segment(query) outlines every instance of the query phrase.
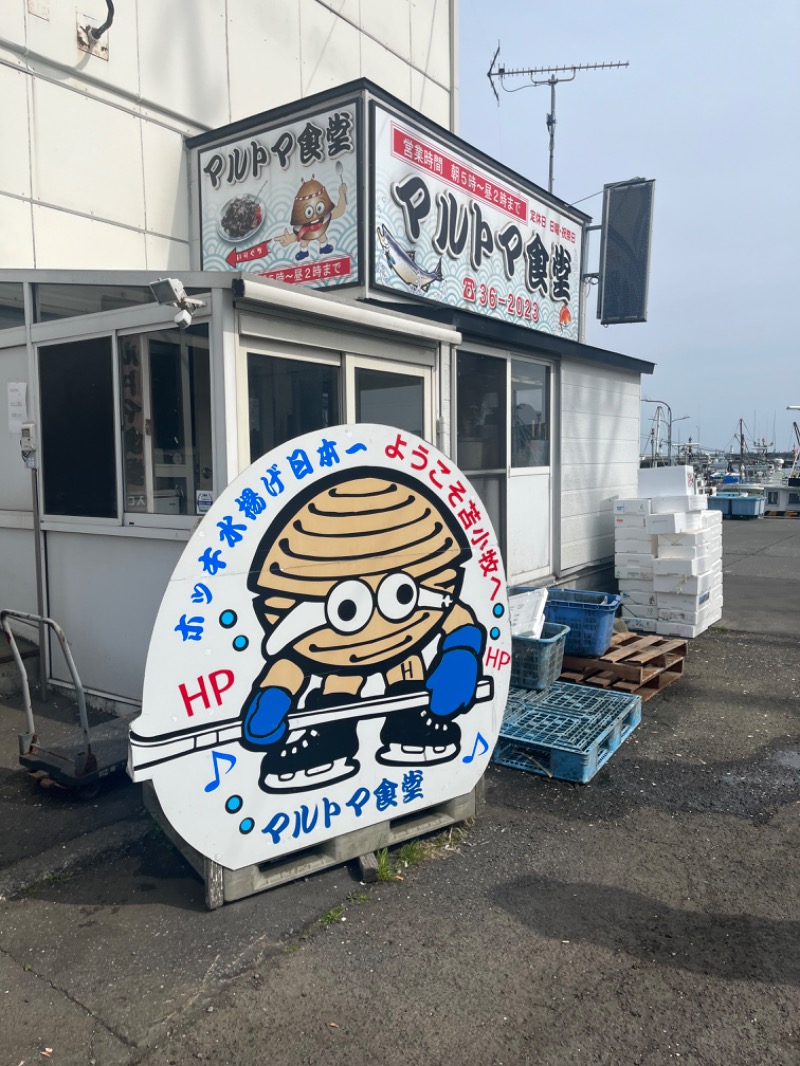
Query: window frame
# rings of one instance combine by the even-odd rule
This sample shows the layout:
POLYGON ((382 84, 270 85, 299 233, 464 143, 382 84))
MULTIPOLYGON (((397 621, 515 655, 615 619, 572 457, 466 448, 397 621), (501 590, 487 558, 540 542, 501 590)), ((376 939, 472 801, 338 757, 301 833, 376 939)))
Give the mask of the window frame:
POLYGON ((546 472, 552 468, 553 443, 552 428, 553 390, 553 367, 549 362, 510 352, 508 358, 508 413, 508 468, 510 477, 533 472, 546 472), (544 392, 545 396, 545 420, 548 461, 542 464, 523 466, 513 466, 513 413, 512 409, 513 387, 513 366, 515 362, 535 366, 543 369, 545 374, 544 392))
MULTIPOLYGON (((103 328, 87 329, 92 315, 82 320, 80 316, 38 324, 32 329, 33 363, 32 387, 35 395, 35 417, 40 438, 39 467, 37 474, 39 482, 43 531, 100 532, 107 534, 187 540, 202 516, 197 514, 174 515, 125 511, 124 457, 122 431, 122 383, 120 377, 121 340, 127 337, 158 333, 176 328, 171 321, 164 321, 162 307, 150 305, 145 309, 145 320, 116 328, 104 322, 103 328), (43 479, 46 456, 41 445, 42 437, 41 386, 39 353, 42 348, 105 339, 111 340, 115 475, 117 507, 116 516, 104 518, 88 516, 55 514, 44 509, 43 479)), ((212 465, 212 493, 216 500, 220 476, 217 446, 218 431, 216 405, 217 387, 213 355, 215 339, 209 300, 209 312, 193 315, 193 325, 206 325, 208 346, 209 409, 212 465)), ((140 307, 103 314, 122 314, 127 318, 140 307)))
MULTIPOLYGON (((120 523, 125 528, 138 527, 148 529, 184 530, 193 531, 202 515, 198 514, 175 515, 153 512, 126 511, 123 506, 126 501, 125 488, 121 414, 122 400, 122 382, 118 381, 117 411, 120 427, 117 434, 121 516, 120 523)), ((197 326, 206 325, 208 329, 207 337, 209 389, 210 396, 209 413, 211 436, 212 474, 212 493, 216 500, 218 479, 216 467, 214 402, 214 380, 212 360, 213 333, 211 327, 210 316, 194 316, 192 324, 197 326)), ((132 328, 116 331, 117 342, 129 337, 143 337, 149 334, 166 332, 177 328, 171 323, 163 323, 159 326, 150 325, 145 328, 132 328)), ((150 381, 146 380, 142 386, 149 394, 143 407, 152 415, 152 397, 150 381)), ((119 374, 121 346, 118 342, 116 357, 116 369, 119 374)), ((148 353, 148 359, 143 361, 143 367, 151 365, 148 353)), ((150 473, 155 477, 155 462, 150 473)))
POLYGON ((39 442, 38 464, 39 494, 43 528, 66 527, 78 531, 78 527, 109 530, 121 526, 121 493, 122 489, 119 445, 121 428, 119 405, 116 401, 119 391, 117 347, 116 337, 111 329, 93 333, 35 342, 35 380, 37 423, 39 442), (115 454, 114 461, 116 502, 116 515, 107 517, 65 514, 47 511, 44 487, 47 464, 47 454, 44 445, 44 427, 42 413, 42 387, 40 354, 43 349, 83 343, 105 339, 110 341, 109 357, 112 363, 112 407, 115 454))

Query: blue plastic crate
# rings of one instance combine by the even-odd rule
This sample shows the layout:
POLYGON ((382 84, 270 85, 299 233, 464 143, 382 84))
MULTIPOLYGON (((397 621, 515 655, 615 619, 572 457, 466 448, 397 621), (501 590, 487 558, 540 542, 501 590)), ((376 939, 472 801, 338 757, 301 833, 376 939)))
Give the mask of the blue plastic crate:
POLYGON ((765 502, 765 497, 740 495, 732 497, 730 501, 730 515, 733 517, 756 518, 764 514, 765 502))
POLYGON ((589 782, 641 721, 641 697, 633 694, 594 690, 584 686, 555 682, 546 692, 538 694, 515 688, 511 688, 502 726, 492 759, 500 765, 559 779, 583 783, 589 782))
POLYGON ((615 616, 622 600, 618 595, 560 588, 550 588, 548 592, 548 597, 545 607, 545 619, 549 622, 569 626, 570 631, 565 644, 565 654, 583 657, 597 657, 603 655, 610 646, 615 616))
POLYGON ((721 511, 724 517, 730 515, 730 496, 725 494, 717 494, 708 497, 708 509, 713 510, 721 511))
POLYGON ((544 690, 560 677, 562 669, 565 644, 569 631, 569 627, 552 623, 544 622, 540 638, 512 635, 512 656, 510 685, 536 691, 544 690))

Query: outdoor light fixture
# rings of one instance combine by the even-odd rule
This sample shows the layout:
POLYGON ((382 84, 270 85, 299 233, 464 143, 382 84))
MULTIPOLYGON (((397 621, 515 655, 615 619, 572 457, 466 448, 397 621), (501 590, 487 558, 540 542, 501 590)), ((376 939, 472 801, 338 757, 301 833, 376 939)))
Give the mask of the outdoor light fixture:
POLYGON ((191 325, 193 312, 197 309, 204 306, 204 302, 188 296, 181 282, 173 278, 161 278, 148 285, 157 302, 162 305, 177 307, 178 311, 174 318, 175 323, 180 327, 187 327, 191 325))

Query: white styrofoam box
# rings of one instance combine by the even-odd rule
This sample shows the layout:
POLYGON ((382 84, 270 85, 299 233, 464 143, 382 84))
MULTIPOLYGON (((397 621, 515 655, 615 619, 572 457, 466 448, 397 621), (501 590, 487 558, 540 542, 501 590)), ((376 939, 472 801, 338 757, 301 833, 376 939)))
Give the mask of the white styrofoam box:
POLYGON ((544 611, 548 593, 546 587, 517 592, 509 591, 509 620, 513 636, 529 635, 536 639, 540 637, 544 621, 544 611))
POLYGON ((702 529, 671 533, 657 534, 657 545, 659 550, 672 545, 681 546, 688 545, 701 548, 708 540, 721 535, 717 529, 702 529))
POLYGON ((635 614, 639 616, 651 616, 651 611, 657 611, 656 601, 656 594, 652 591, 649 593, 620 594, 622 606, 629 609, 635 614))
POLYGON ((652 618, 640 616, 625 616, 625 623, 629 630, 641 632, 647 632, 656 633, 657 620, 652 618))
POLYGON ((615 554, 615 565, 622 566, 631 566, 644 567, 648 566, 652 568, 655 558, 652 552, 623 552, 617 551, 615 554))
POLYGON ((630 566, 615 566, 615 577, 618 579, 639 581, 652 580, 653 576, 653 571, 652 567, 630 566))
POLYGON ((644 533, 648 516, 642 515, 618 514, 614 516, 615 530, 625 529, 626 530, 637 530, 644 533))
POLYGON ((657 593, 655 597, 658 610, 676 610, 697 611, 710 603, 714 594, 714 590, 710 588, 699 594, 691 595, 687 594, 657 593))
POLYGON ((694 473, 691 465, 675 466, 640 468, 638 472, 638 497, 644 497, 672 496, 693 494, 695 490, 694 473))
POLYGON ((723 518, 722 511, 716 510, 706 510, 703 514, 703 529, 708 529, 722 526, 723 518))
POLYGON ((656 538, 649 534, 644 534, 640 537, 634 537, 623 530, 620 530, 615 540, 615 553, 627 553, 640 554, 645 553, 655 556, 656 552, 656 538))
POLYGON ((664 513, 702 511, 707 509, 707 496, 699 494, 682 495, 657 497, 652 499, 651 513, 659 514, 664 513))
POLYGON ((723 608, 721 589, 713 590, 697 598, 693 607, 666 607, 660 606, 656 608, 658 621, 678 622, 691 625, 698 625, 707 621, 710 614, 723 608))
POLYGON ((695 596, 711 589, 715 582, 716 571, 710 570, 697 575, 654 575, 653 586, 656 593, 668 593, 695 596))
POLYGON ((663 636, 672 636, 686 639, 698 636, 716 622, 722 618, 722 607, 712 610, 702 622, 696 625, 685 624, 676 622, 656 621, 656 633, 663 636))
POLYGON ((624 619, 630 617, 637 617, 655 619, 658 617, 658 609, 656 605, 644 603, 634 603, 623 601, 621 608, 621 617, 624 619))
POLYGON ((695 548, 689 547, 670 546, 666 549, 666 553, 659 552, 658 558, 663 559, 683 560, 695 558, 702 552, 703 555, 709 557, 710 563, 722 558, 722 548, 717 537, 718 543, 713 543, 702 546, 699 550, 695 548))
POLYGON ((717 557, 721 556, 722 545, 721 538, 714 530, 707 530, 680 534, 662 535, 657 538, 655 556, 663 559, 668 558, 679 559, 692 558, 701 554, 717 557))
POLYGON ((671 622, 692 625, 697 625, 704 621, 708 614, 708 610, 704 608, 699 611, 691 611, 668 609, 659 609, 658 621, 665 622, 671 622))
POLYGON ((620 597, 623 604, 643 604, 656 605, 656 596, 651 579, 647 581, 639 581, 631 579, 621 579, 619 583, 620 597))
POLYGON ((623 499, 618 498, 614 502, 613 510, 615 514, 636 514, 645 515, 651 513, 651 500, 648 498, 623 499))
POLYGON ((710 555, 695 555, 694 557, 686 558, 660 557, 654 560, 653 567, 654 576, 658 574, 694 575, 703 573, 710 569, 714 560, 710 555))
POLYGON ((703 516, 706 512, 696 512, 672 512, 664 514, 652 514, 644 518, 646 531, 652 534, 659 534, 679 533, 703 529, 703 516))

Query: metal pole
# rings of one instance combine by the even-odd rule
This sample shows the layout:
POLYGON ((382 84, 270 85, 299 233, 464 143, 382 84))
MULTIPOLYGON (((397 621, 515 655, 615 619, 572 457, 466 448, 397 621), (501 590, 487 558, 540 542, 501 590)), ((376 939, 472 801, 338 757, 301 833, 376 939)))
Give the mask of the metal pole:
POLYGON ((668 424, 668 465, 672 466, 672 417, 671 406, 664 404, 667 406, 669 419, 668 424))
POLYGON ((549 131, 549 169, 548 190, 549 194, 553 192, 554 174, 554 148, 556 117, 555 97, 555 87, 558 81, 552 75, 549 81, 551 92, 551 106, 550 113, 547 118, 547 123, 549 131))
POLYGON ((31 468, 32 483, 33 519, 35 550, 35 566, 37 593, 37 613, 39 617, 38 629, 39 633, 39 676, 40 698, 45 702, 48 697, 46 649, 46 625, 44 621, 43 570, 42 561, 38 482, 36 468, 31 468))

